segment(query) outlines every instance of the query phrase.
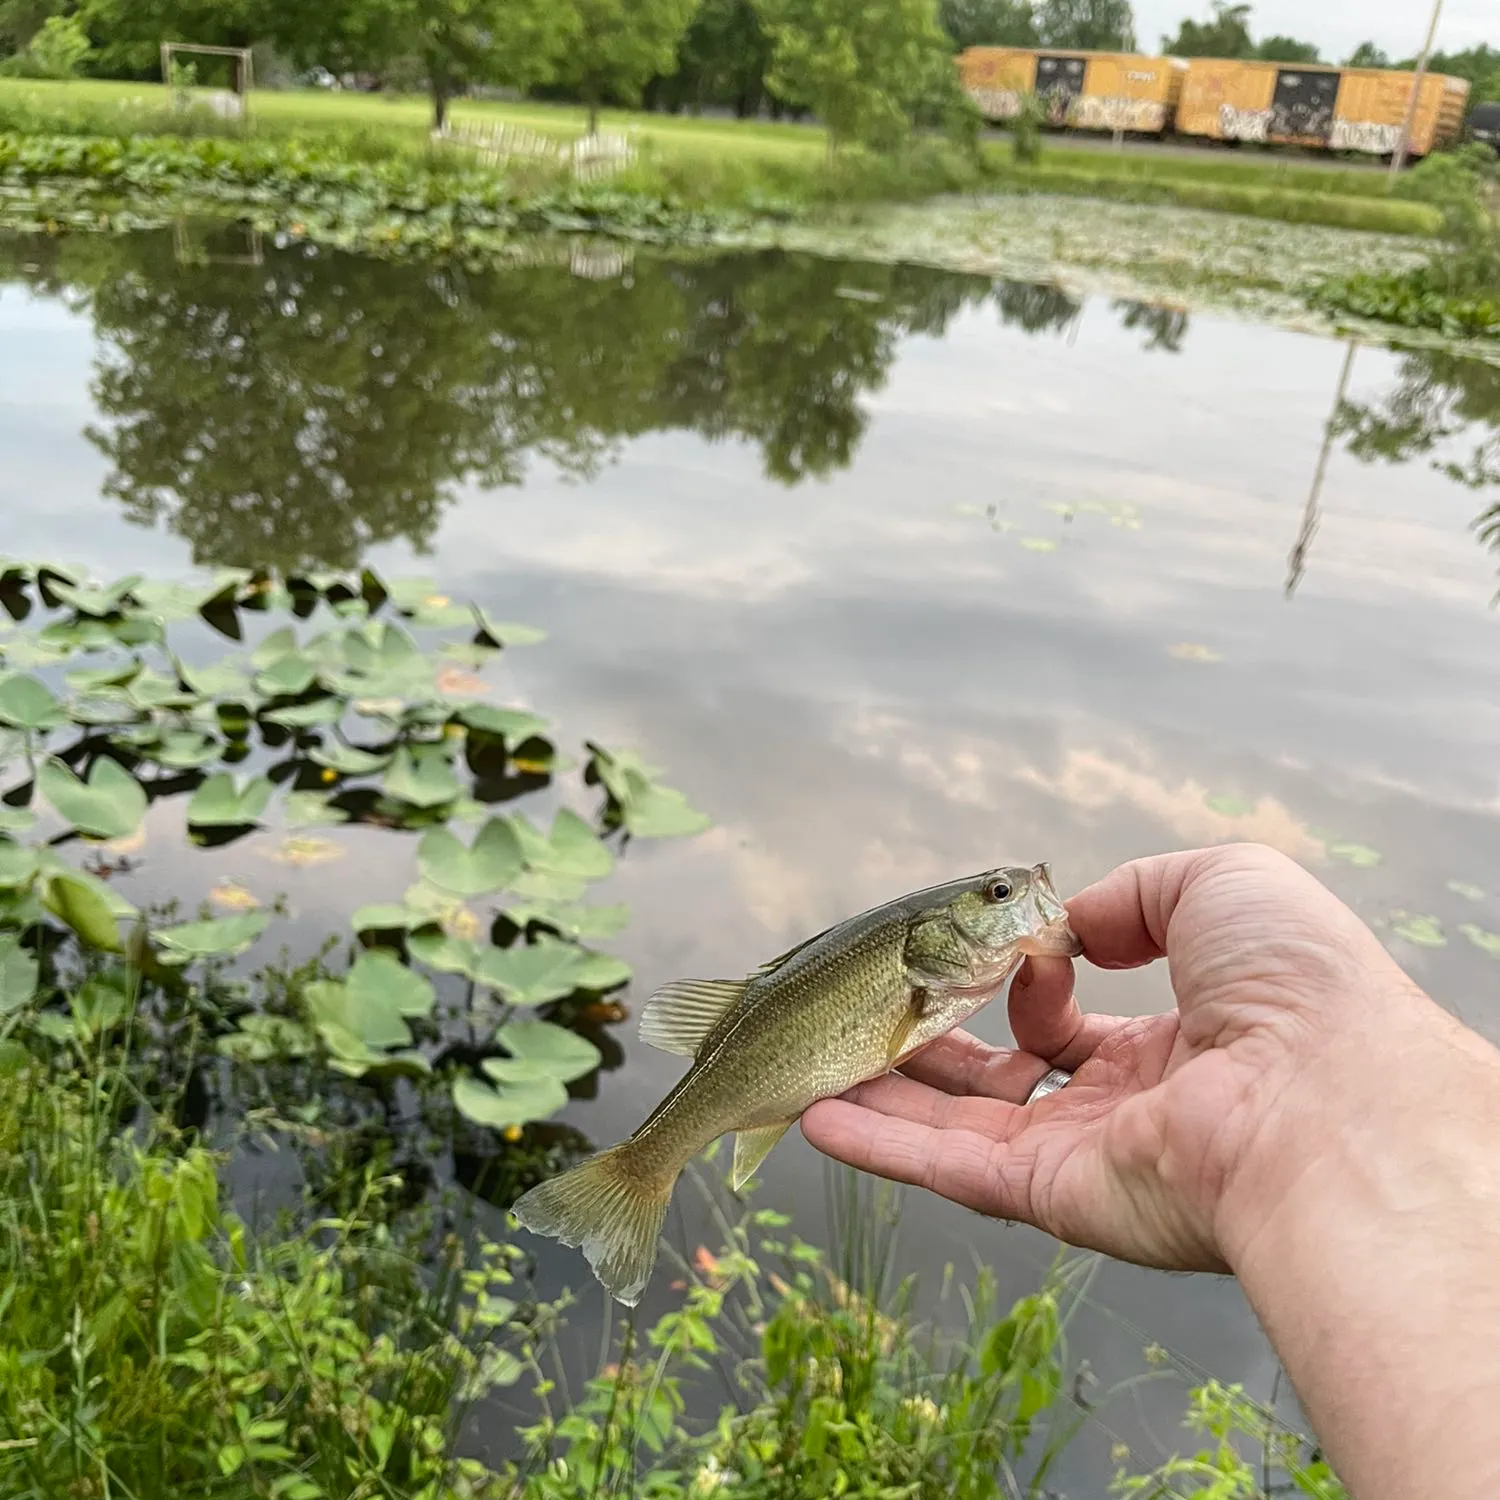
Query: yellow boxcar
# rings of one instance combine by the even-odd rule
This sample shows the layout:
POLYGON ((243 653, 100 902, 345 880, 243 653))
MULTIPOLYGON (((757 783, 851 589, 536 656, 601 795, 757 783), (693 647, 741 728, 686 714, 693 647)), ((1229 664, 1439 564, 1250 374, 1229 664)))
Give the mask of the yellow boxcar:
MULTIPOLYGON (((1382 154, 1394 152, 1408 107, 1415 75, 1410 72, 1203 58, 1189 60, 1177 112, 1177 132, 1223 140, 1297 145, 1382 154)), ((1429 74, 1423 80, 1411 141, 1411 153, 1419 156, 1459 135, 1469 88, 1464 80, 1429 74)))
POLYGON ((1048 124, 1077 129, 1162 134, 1170 125, 1187 67, 1178 59, 1131 54, 976 46, 965 51, 958 60, 962 84, 988 120, 1009 120, 1018 114, 1023 95, 1034 92, 1046 100, 1048 124))

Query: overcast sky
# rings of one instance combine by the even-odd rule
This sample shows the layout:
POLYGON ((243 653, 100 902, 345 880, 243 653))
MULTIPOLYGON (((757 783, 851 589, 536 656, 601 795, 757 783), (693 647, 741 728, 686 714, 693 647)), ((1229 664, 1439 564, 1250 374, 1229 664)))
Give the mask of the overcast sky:
MULTIPOLYGON (((1286 34, 1317 43, 1326 61, 1342 61, 1362 40, 1373 39, 1395 58, 1413 56, 1421 45, 1431 13, 1431 0, 1257 0, 1253 7, 1252 26, 1253 35, 1286 34)), ((1459 50, 1482 41, 1500 47, 1500 7, 1495 0, 1446 0, 1436 43, 1440 50, 1459 50)), ((1211 10, 1207 0, 1134 0, 1139 45, 1147 53, 1159 47, 1163 34, 1174 34, 1182 16, 1207 17, 1211 10)))

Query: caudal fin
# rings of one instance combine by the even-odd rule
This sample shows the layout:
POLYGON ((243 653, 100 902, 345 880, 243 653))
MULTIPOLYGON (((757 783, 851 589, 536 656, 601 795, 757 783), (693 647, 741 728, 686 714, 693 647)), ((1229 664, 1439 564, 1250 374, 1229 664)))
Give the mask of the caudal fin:
POLYGON ((619 1302, 632 1307, 638 1302, 653 1270, 659 1237, 676 1177, 663 1183, 632 1171, 634 1152, 629 1142, 594 1156, 574 1168, 529 1190, 511 1209, 524 1228, 581 1249, 598 1279, 619 1302))

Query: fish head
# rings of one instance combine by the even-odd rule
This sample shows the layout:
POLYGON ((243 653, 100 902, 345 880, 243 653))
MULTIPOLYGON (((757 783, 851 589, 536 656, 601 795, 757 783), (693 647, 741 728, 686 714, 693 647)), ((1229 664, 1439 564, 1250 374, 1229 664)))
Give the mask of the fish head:
POLYGON ((1002 867, 987 872, 967 885, 950 903, 948 918, 954 928, 975 951, 976 958, 1016 954, 1043 957, 1076 957, 1082 953, 1082 943, 1070 927, 1067 912, 1053 885, 1046 863, 1030 867, 1002 867))

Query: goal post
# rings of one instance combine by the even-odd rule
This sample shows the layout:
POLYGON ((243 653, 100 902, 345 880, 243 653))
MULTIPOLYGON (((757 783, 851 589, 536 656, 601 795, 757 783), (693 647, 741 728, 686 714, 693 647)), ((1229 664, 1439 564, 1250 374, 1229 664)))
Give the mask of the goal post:
POLYGON ((190 44, 179 42, 162 42, 160 49, 163 81, 169 89, 175 108, 184 108, 189 103, 186 89, 175 89, 173 82, 174 59, 180 54, 226 57, 232 60, 232 87, 227 90, 211 90, 208 97, 209 107, 228 118, 248 119, 250 90, 253 86, 253 56, 250 48, 190 44))

